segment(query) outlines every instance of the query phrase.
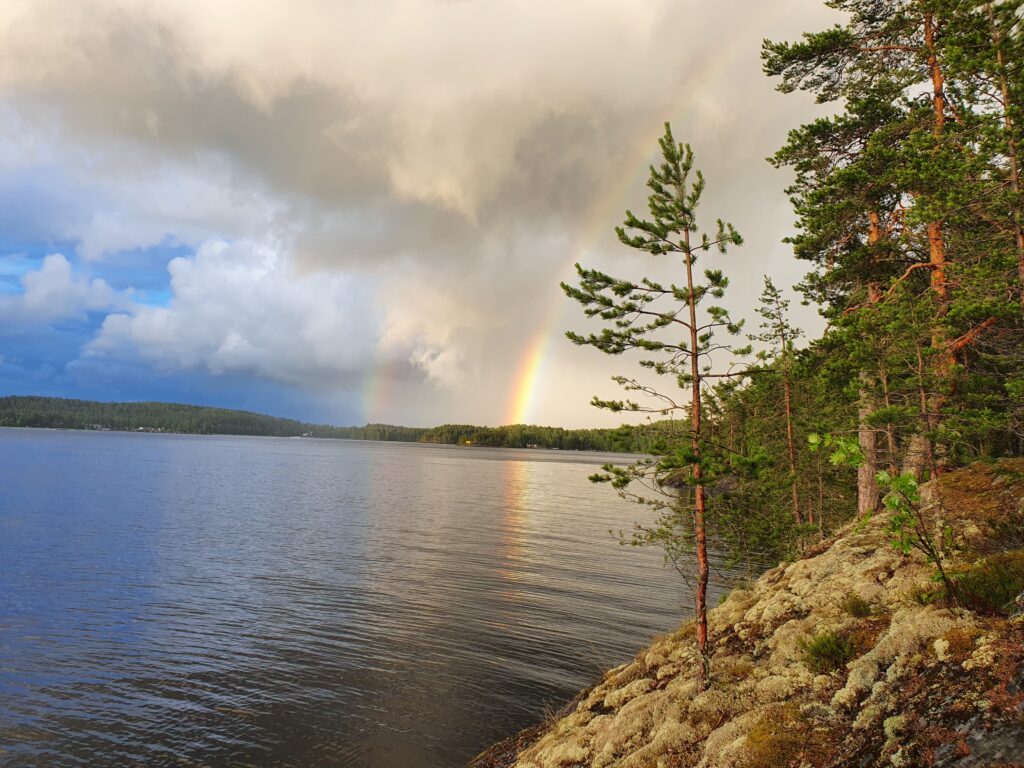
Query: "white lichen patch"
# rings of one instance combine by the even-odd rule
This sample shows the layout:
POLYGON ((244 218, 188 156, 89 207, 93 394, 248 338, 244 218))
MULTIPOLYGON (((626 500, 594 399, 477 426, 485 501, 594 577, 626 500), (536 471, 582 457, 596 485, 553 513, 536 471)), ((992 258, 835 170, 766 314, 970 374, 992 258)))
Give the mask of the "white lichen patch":
POLYGON ((857 705, 860 701, 899 658, 917 653, 924 645, 929 644, 957 625, 957 621, 948 610, 928 606, 924 608, 904 607, 895 613, 889 627, 871 650, 851 664, 845 686, 834 695, 832 702, 833 707, 848 709, 857 705))
POLYGON ((616 710, 639 695, 648 691, 653 687, 655 681, 649 678, 644 678, 634 681, 621 688, 611 690, 606 695, 604 701, 604 706, 616 710))
POLYGON ((969 670, 980 668, 989 667, 996 661, 996 651, 993 645, 993 638, 987 635, 980 638, 977 642, 976 648, 969 659, 963 663, 963 668, 969 670))

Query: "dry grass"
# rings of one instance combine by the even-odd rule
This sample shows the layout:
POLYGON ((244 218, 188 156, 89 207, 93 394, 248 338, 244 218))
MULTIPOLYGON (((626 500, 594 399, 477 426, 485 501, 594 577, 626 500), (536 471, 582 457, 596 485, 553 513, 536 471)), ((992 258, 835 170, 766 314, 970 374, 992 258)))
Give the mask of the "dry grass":
POLYGON ((827 746, 826 739, 802 718, 795 704, 784 704, 775 708, 753 726, 747 736, 744 754, 744 768, 783 768, 802 765, 819 765, 827 746))
POLYGON ((956 584, 957 596, 961 604, 978 613, 993 615, 1007 615, 1013 611, 1015 598, 1024 591, 1024 549, 1011 552, 1005 552, 990 556, 978 562, 958 578, 956 584))
POLYGON ((871 615, 872 611, 872 604, 856 593, 851 593, 841 602, 840 607, 848 614, 857 618, 865 618, 871 615))
POLYGON ((1024 459, 1006 459, 995 464, 977 463, 939 478, 937 482, 937 494, 943 513, 956 530, 975 525, 981 534, 968 544, 978 556, 1007 550, 1024 548, 1024 507, 1020 504, 1024 495, 1024 459))
POLYGON ((751 660, 744 658, 737 658, 733 657, 724 659, 717 663, 714 669, 714 675, 716 679, 723 683, 731 683, 744 680, 749 677, 754 670, 754 665, 751 660))
POLYGON ((890 615, 876 615, 861 623, 849 631, 848 635, 854 646, 854 656, 860 656, 874 648, 879 638, 890 625, 891 619, 890 615))

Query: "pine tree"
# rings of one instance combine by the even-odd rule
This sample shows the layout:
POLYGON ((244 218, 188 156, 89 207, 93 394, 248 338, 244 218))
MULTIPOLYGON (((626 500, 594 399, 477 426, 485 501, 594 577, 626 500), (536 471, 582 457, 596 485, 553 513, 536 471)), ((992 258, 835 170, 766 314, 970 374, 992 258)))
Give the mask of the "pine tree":
MULTIPOLYGON (((783 405, 786 429, 788 462, 794 521, 798 525, 803 522, 800 510, 797 475, 796 448, 794 433, 793 400, 792 390, 794 346, 795 341, 802 333, 788 322, 788 308, 790 303, 773 283, 769 277, 765 275, 763 292, 759 300, 760 306, 757 310, 763 320, 761 324, 762 334, 752 335, 752 339, 770 345, 771 353, 759 353, 761 360, 769 360, 773 354, 783 384, 783 405)), ((808 522, 814 523, 812 517, 808 522)))
POLYGON ((651 413, 664 417, 684 411, 689 415, 685 441, 672 440, 654 448, 662 455, 627 467, 609 466, 592 480, 610 482, 622 494, 665 513, 653 528, 638 527, 634 544, 661 544, 679 568, 679 545, 692 543, 697 565, 694 594, 698 654, 700 658, 699 685, 703 691, 710 682, 710 659, 707 618, 707 589, 709 573, 707 538, 707 486, 719 473, 715 453, 705 439, 702 403, 703 389, 708 382, 733 375, 730 371, 713 372, 714 361, 720 356, 747 352, 716 340, 716 331, 740 334, 742 323, 733 322, 724 307, 706 303, 722 297, 729 282, 720 270, 706 269, 702 280, 694 273, 698 258, 712 251, 724 254, 730 245, 741 245, 742 239, 732 225, 719 220, 713 236, 700 231, 695 214, 706 182, 701 173, 693 169, 693 153, 690 146, 676 143, 668 123, 660 140, 661 164, 650 167, 648 207, 651 219, 642 219, 627 210, 624 225, 615 230, 623 245, 657 256, 671 256, 680 260, 685 283, 665 286, 646 277, 640 280, 623 279, 577 265, 579 286, 561 284, 566 295, 582 304, 586 316, 609 322, 600 332, 583 335, 569 331, 566 336, 576 344, 590 346, 612 356, 636 349, 648 355, 638 365, 670 380, 689 395, 689 403, 679 401, 674 393, 645 384, 635 377, 619 376, 614 379, 628 392, 638 392, 654 400, 651 406, 631 400, 605 400, 595 397, 592 404, 609 410, 651 413), (682 480, 693 492, 685 499, 665 490, 668 479, 682 480), (680 520, 690 517, 693 530, 680 533, 680 520))
POLYGON ((991 139, 993 98, 988 71, 998 68, 998 47, 1006 42, 996 35, 981 3, 950 0, 834 0, 827 5, 849 13, 849 22, 793 43, 764 43, 765 71, 780 78, 783 92, 801 88, 817 93, 819 101, 846 100, 845 114, 795 131, 775 162, 794 166, 798 173, 794 197, 802 233, 794 240, 798 255, 816 260, 818 270, 804 286, 828 303, 826 310, 835 327, 847 327, 848 353, 862 361, 859 377, 861 446, 867 460, 862 468, 862 509, 872 506, 878 491, 870 486, 880 454, 877 437, 884 433, 890 455, 897 441, 890 426, 879 432, 876 415, 902 389, 919 393, 918 422, 899 445, 905 467, 919 474, 928 467, 941 468, 955 460, 957 433, 944 422, 962 408, 964 372, 975 345, 1007 312, 978 297, 999 295, 1006 280, 1000 277, 1005 252, 977 222, 1002 217, 991 208, 1000 197, 993 179, 1001 160, 991 139), (883 328, 898 315, 919 325, 904 329, 914 344, 893 343, 885 356, 856 340, 872 338, 863 330, 883 328), (892 306, 901 301, 914 305, 903 310, 892 306), (910 356, 901 360, 893 355, 897 350, 910 356))

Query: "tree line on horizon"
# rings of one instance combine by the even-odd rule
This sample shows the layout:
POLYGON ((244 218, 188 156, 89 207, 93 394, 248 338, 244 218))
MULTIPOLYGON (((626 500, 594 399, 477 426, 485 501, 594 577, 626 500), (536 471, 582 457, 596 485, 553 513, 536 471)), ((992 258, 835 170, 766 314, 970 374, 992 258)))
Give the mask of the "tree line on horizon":
POLYGON ((708 228, 696 216, 705 183, 689 146, 676 141, 667 123, 658 163, 650 167, 648 210, 643 217, 628 211, 617 234, 622 244, 679 266, 675 282, 611 274, 578 265, 576 282, 561 287, 601 329, 567 334, 571 341, 613 355, 638 352, 639 373, 615 377, 626 397, 591 401, 597 408, 648 415, 653 455, 628 466, 607 465, 592 480, 611 484, 621 495, 656 512, 619 536, 624 544, 659 547, 693 586, 702 687, 710 681, 706 598, 709 545, 746 562, 791 556, 859 513, 865 516, 891 500, 896 477, 904 488, 974 461, 1024 454, 1024 236, 1019 153, 1024 95, 1023 0, 829 0, 826 5, 845 14, 846 22, 791 42, 763 42, 762 65, 784 94, 802 89, 838 109, 836 114, 797 126, 769 162, 795 174, 787 190, 796 218, 796 233, 787 241, 810 270, 795 290, 828 321, 823 335, 800 346, 784 294, 766 274, 754 333, 719 304, 730 282, 716 263, 743 241, 734 227, 720 219, 708 228))
POLYGON ((426 428, 373 423, 351 427, 315 424, 239 410, 158 402, 105 402, 34 396, 0 396, 0 426, 123 431, 157 431, 171 433, 324 438, 398 442, 411 442, 488 447, 531 448, 639 453, 650 447, 653 441, 646 429, 638 430, 627 425, 612 429, 577 429, 519 424, 496 427, 469 425, 444 425, 426 428))

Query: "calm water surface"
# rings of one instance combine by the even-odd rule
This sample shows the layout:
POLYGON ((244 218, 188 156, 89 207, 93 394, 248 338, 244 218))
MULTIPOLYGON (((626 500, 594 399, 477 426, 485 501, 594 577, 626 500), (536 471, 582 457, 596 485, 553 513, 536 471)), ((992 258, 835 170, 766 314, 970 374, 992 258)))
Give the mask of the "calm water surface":
POLYGON ((608 455, 295 439, 216 437, 0 429, 0 766, 330 766, 388 768, 458 766, 495 740, 537 720, 544 704, 563 701, 594 680, 602 668, 628 659, 656 633, 676 626, 689 610, 684 586, 654 552, 618 547, 607 529, 628 526, 638 509, 585 479, 608 455))

